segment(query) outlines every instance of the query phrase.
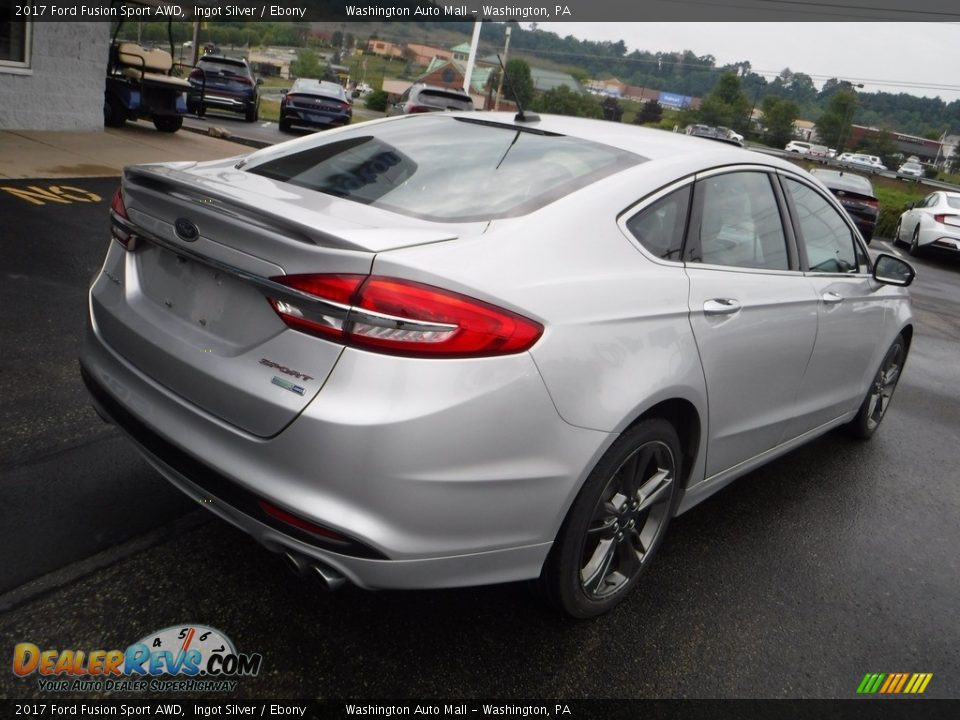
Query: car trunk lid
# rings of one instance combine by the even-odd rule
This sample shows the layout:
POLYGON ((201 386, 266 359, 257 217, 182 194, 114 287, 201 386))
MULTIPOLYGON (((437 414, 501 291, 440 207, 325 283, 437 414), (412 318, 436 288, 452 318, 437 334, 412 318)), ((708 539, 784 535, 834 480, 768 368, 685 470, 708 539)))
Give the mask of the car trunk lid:
POLYGON ((235 170, 235 161, 201 165, 145 166, 126 169, 123 184, 126 215, 139 237, 132 252, 112 251, 92 292, 94 320, 103 341, 147 376, 211 415, 262 438, 279 433, 316 396, 340 355, 342 346, 286 328, 268 302, 272 276, 300 273, 369 274, 376 251, 452 239, 457 234, 424 222, 396 228, 396 215, 235 170))

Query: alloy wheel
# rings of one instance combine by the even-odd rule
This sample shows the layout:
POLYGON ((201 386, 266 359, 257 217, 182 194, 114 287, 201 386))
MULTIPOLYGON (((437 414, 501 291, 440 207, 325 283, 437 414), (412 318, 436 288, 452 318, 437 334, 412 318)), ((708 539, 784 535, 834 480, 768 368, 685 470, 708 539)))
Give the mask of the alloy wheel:
POLYGON ((904 354, 904 347, 902 342, 896 342, 888 352, 873 382, 868 398, 866 423, 868 431, 873 432, 880 423, 888 407, 903 368, 904 354))
POLYGON ((642 445, 626 458, 610 477, 598 500, 584 538, 581 554, 580 582, 583 592, 592 600, 601 600, 615 594, 639 574, 654 544, 665 527, 669 512, 673 486, 676 476, 676 462, 671 448, 662 441, 651 441, 642 445))

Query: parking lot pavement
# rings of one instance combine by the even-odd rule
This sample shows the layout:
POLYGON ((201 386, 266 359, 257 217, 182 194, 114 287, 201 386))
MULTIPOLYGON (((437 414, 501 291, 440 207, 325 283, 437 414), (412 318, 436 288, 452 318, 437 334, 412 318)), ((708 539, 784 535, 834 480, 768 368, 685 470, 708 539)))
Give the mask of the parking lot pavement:
POLYGON ((17 181, 0 179, 0 326, 4 328, 0 380, 0 504, 0 594, 40 575, 142 534, 193 507, 161 481, 146 463, 130 452, 127 443, 92 411, 79 378, 77 355, 85 314, 86 290, 108 244, 108 203, 119 181, 117 177, 17 181))
MULTIPOLYGON (((431 592, 324 592, 287 572, 278 558, 220 520, 181 530, 168 541, 119 553, 115 561, 33 595, 22 595, 0 618, 0 650, 25 641, 46 648, 121 648, 161 628, 194 622, 220 629, 244 652, 263 654, 262 672, 242 680, 229 697, 501 697, 852 697, 865 672, 932 672, 925 697, 960 697, 960 633, 955 616, 960 603, 958 444, 960 425, 960 264, 943 258, 920 258, 913 293, 920 321, 903 378, 883 426, 871 443, 858 443, 834 432, 738 481, 671 524, 663 549, 636 593, 609 615, 590 622, 569 622, 544 609, 526 584, 431 592)), ((5 446, 0 489, 0 567, 48 562, 66 546, 96 538, 120 550, 138 522, 145 527, 188 510, 187 504, 86 408, 74 361, 87 279, 104 251, 108 182, 71 182, 101 200, 41 207, 0 196, 0 227, 4 269, 2 327, 11 329, 13 354, 3 353, 4 426, 21 423, 26 430, 5 446), (40 213, 32 225, 27 211, 40 213)), ((42 698, 35 676, 22 678, 0 672, 0 697, 42 698)))

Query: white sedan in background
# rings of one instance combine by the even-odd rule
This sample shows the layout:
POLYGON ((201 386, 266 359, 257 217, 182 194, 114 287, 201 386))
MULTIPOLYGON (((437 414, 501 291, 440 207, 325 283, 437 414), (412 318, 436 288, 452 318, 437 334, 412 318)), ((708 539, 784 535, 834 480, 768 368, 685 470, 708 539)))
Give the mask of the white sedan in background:
POLYGON ((960 252, 960 193, 939 191, 928 195, 923 200, 907 210, 900 216, 894 235, 894 243, 908 242, 910 255, 915 255, 925 248, 932 247, 956 252, 960 252))

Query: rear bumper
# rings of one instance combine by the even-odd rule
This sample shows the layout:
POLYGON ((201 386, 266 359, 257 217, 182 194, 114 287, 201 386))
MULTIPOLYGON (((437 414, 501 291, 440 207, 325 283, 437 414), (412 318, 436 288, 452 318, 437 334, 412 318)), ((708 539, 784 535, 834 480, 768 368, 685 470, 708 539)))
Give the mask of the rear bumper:
POLYGON ((295 126, 316 127, 340 127, 351 124, 352 115, 336 113, 311 112, 303 111, 293 108, 283 109, 281 115, 283 120, 295 126))
POLYGON ((359 586, 370 588, 438 588, 513 581, 537 577, 568 507, 587 472, 614 438, 606 433, 576 428, 561 421, 528 354, 488 361, 416 362, 348 350, 316 400, 280 435, 267 439, 251 436, 207 414, 147 378, 107 347, 91 322, 81 352, 81 365, 96 406, 131 437, 145 457, 176 487, 275 552, 293 551, 325 562, 359 586), (335 547, 257 511, 258 498, 349 537, 353 545, 335 547))

